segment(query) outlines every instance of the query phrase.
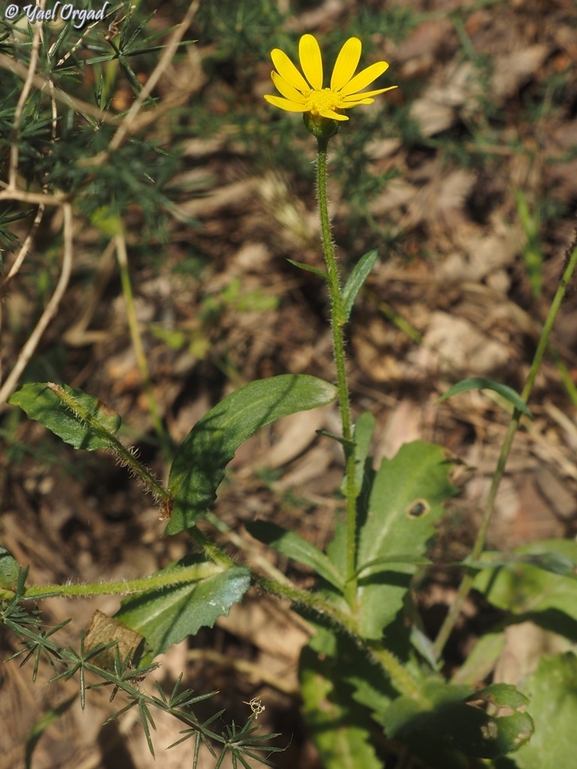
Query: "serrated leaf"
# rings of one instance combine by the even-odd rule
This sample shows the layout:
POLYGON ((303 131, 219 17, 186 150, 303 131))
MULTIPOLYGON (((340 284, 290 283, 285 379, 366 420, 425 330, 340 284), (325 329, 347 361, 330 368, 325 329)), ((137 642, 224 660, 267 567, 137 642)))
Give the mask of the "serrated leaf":
MULTIPOLYGON (((544 540, 520 547, 514 551, 513 556, 521 559, 508 563, 501 554, 496 555, 504 563, 482 571, 475 578, 474 587, 485 595, 493 605, 517 614, 533 614, 555 610, 564 612, 577 621, 577 583, 574 570, 577 562, 577 542, 570 540, 544 540), (571 569, 570 562, 574 568, 566 575, 553 573, 553 569, 545 569, 544 564, 559 570, 564 563, 566 568, 571 569), (536 564, 526 561, 536 558, 536 564), (556 553, 559 557, 553 558, 556 553)), ((496 554, 486 553, 482 558, 490 561, 496 554)))
POLYGON ((251 535, 260 541, 272 547, 283 555, 311 568, 320 576, 340 591, 344 591, 344 583, 339 573, 326 555, 312 544, 308 542, 294 532, 290 532, 271 522, 260 520, 245 523, 246 528, 251 535))
POLYGON ((442 503, 456 492, 448 479, 450 465, 441 446, 417 441, 403 446, 393 459, 384 459, 375 477, 370 496, 366 519, 361 521, 360 528, 357 569, 360 574, 357 603, 358 609, 359 632, 363 638, 380 639, 384 629, 394 618, 400 609, 412 575, 425 552, 427 542, 435 532, 435 523, 443 513, 442 503), (398 562, 401 557, 407 559, 404 565, 398 562))
POLYGON ((355 266, 350 274, 342 291, 342 297, 345 322, 349 320, 354 303, 359 291, 373 268, 378 256, 378 251, 375 249, 366 253, 355 266))
POLYGON ((49 383, 32 383, 25 385, 10 397, 9 402, 22 408, 30 418, 40 422, 67 443, 76 448, 90 451, 109 448, 111 444, 109 435, 114 437, 121 424, 121 417, 95 398, 79 389, 73 389, 65 385, 53 385, 49 383), (60 398, 58 392, 64 393, 60 398), (89 423, 91 417, 93 424, 89 423))
POLYGON ((463 380, 454 385, 435 402, 439 403, 457 394, 473 390, 489 389, 496 392, 513 405, 517 409, 531 419, 533 419, 533 415, 525 403, 514 389, 508 386, 485 377, 475 377, 463 380))
POLYGON ((225 398, 205 415, 194 427, 178 449, 171 469, 169 481, 169 492, 174 499, 172 516, 166 528, 166 534, 175 534, 194 525, 197 518, 205 513, 216 498, 216 491, 224 477, 226 466, 231 460, 240 444, 249 438, 260 428, 282 417, 329 403, 337 397, 337 388, 330 383, 310 375, 283 375, 250 383, 225 398))
POLYGON ((513 687, 506 684, 494 684, 478 692, 463 686, 455 686, 438 681, 431 681, 423 687, 422 693, 429 702, 429 708, 423 708, 422 702, 409 697, 402 697, 393 702, 386 715, 385 724, 387 735, 406 744, 414 754, 436 769, 449 769, 463 765, 462 755, 478 758, 495 758, 517 750, 530 739, 534 729, 532 718, 524 711, 529 699, 513 687))
POLYGON ((368 722, 363 709, 351 700, 348 686, 339 678, 338 663, 334 660, 320 657, 307 646, 301 653, 299 674, 301 682, 301 693, 309 733, 321 755, 325 769, 382 769, 382 763, 377 757, 372 745, 368 722))
POLYGON ((574 766, 575 754, 574 729, 577 722, 577 659, 572 652, 542 658, 536 671, 524 682, 523 689, 531 700, 531 711, 535 724, 535 732, 528 744, 524 745, 514 756, 517 769, 557 769, 574 766))
MULTIPOLYGON (((212 627, 218 617, 228 614, 233 604, 240 601, 250 586, 250 572, 245 567, 235 567, 209 575, 205 578, 161 589, 148 591, 128 598, 122 601, 121 608, 114 618, 145 637, 150 649, 149 653, 140 664, 147 664, 153 656, 164 652, 172 645, 179 642, 189 635, 195 635, 201 626, 212 627)), ((159 573, 174 572, 187 567, 186 562, 168 566, 159 573)), ((207 564, 211 571, 218 567, 207 564)))

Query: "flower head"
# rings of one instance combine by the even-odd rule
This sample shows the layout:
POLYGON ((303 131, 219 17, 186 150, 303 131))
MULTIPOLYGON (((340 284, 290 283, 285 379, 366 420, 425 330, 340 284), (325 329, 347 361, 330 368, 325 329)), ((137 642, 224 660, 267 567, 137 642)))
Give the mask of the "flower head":
POLYGON ((323 67, 320 47, 315 37, 306 33, 299 41, 299 59, 303 75, 281 49, 272 49, 271 58, 276 70, 271 73, 273 83, 282 96, 268 95, 263 96, 270 103, 286 111, 308 113, 313 117, 326 118, 339 121, 344 121, 350 119, 340 111, 362 104, 370 104, 374 101, 372 97, 397 87, 393 86, 366 92, 361 91, 386 71, 389 65, 384 61, 375 62, 355 75, 361 54, 362 42, 356 37, 349 38, 342 47, 338 55, 332 74, 329 88, 323 88, 323 67))

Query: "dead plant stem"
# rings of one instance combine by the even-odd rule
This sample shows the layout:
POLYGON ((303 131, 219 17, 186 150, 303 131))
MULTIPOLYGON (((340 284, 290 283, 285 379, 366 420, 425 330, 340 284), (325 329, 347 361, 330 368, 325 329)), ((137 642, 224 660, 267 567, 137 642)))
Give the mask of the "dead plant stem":
MULTIPOLYGON (((62 203, 64 221, 63 226, 63 258, 60 276, 53 294, 45 308, 37 324, 24 345, 12 370, 0 388, 0 404, 4 403, 11 394, 21 375, 31 358, 41 338, 49 323, 56 313, 68 284, 71 275, 73 256, 73 221, 72 208, 69 203, 62 203)), ((9 197, 15 197, 13 193, 9 197)))

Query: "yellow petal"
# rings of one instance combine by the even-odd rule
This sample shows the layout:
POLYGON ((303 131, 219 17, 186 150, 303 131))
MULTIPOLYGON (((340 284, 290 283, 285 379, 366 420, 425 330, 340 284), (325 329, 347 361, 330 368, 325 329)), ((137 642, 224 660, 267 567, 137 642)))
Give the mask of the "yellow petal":
POLYGON ((373 104, 375 99, 369 98, 359 98, 358 100, 352 101, 343 101, 339 108, 345 109, 349 109, 355 107, 359 105, 368 104, 373 104))
POLYGON ((329 118, 341 121, 349 120, 348 116, 342 114, 329 109, 325 109, 320 112, 321 117, 329 118))
POLYGON ((271 77, 276 88, 284 97, 291 101, 304 104, 305 96, 300 91, 295 88, 277 73, 273 71, 271 77))
POLYGON ((360 91, 380 76, 388 69, 389 65, 387 62, 381 61, 373 64, 363 70, 354 77, 341 89, 340 93, 344 96, 360 91))
POLYGON ((362 42, 357 38, 353 37, 346 41, 340 51, 335 64, 331 78, 330 87, 332 91, 337 91, 344 87, 352 78, 357 67, 360 59, 362 48, 362 42))
POLYGON ((278 73, 283 79, 299 91, 308 92, 311 88, 289 57, 281 49, 273 49, 271 52, 271 58, 278 73))
POLYGON ((321 90, 323 86, 323 69, 321 51, 318 43, 315 37, 309 34, 300 37, 299 46, 299 58, 301 66, 305 76, 314 90, 321 90))
POLYGON ((358 100, 362 99, 369 98, 393 89, 399 87, 395 85, 389 87, 366 92, 362 92, 345 96, 340 99, 341 103, 353 106, 353 103, 365 103, 358 100))
POLYGON ((264 97, 266 101, 275 106, 281 109, 291 112, 306 112, 304 104, 291 101, 284 98, 266 94, 264 97))

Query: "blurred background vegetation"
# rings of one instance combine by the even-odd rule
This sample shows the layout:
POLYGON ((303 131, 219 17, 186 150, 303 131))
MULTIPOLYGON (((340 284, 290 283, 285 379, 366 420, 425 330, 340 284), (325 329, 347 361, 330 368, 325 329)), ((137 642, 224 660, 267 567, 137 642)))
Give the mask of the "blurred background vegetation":
MULTIPOLYGON (((347 271, 368 249, 379 249, 379 261, 350 324, 350 370, 354 409, 373 411, 378 423, 376 455, 389 456, 407 439, 438 440, 479 471, 476 482, 461 481, 463 490, 435 544, 437 557, 459 558, 466 552, 506 419, 489 399, 465 395, 433 408, 436 397, 463 376, 486 375, 520 388, 571 239, 577 205, 577 11, 573 0, 448 0, 390 1, 202 0, 181 44, 122 141, 114 147, 116 129, 157 66, 172 32, 190 8, 188 2, 157 3, 113 3, 105 20, 83 30, 44 23, 34 81, 15 132, 14 120, 32 52, 32 31, 25 21, 0 22, 0 184, 8 185, 14 141, 18 146, 17 188, 24 192, 67 195, 75 212, 73 273, 62 301, 19 381, 57 381, 87 390, 124 416, 123 434, 162 478, 170 453, 198 418, 227 392, 255 378, 281 373, 310 373, 333 379, 324 290, 316 275, 293 268, 287 258, 320 266, 319 232, 315 214, 314 143, 298 116, 272 109, 261 96, 272 91, 270 48, 281 47, 296 61, 298 38, 307 31, 318 37, 329 70, 344 40, 355 34, 363 41, 362 65, 385 58, 392 65, 375 87, 399 84, 399 88, 354 111, 330 147, 330 195, 340 259, 347 271), (120 231, 126 241, 127 263, 120 262, 111 244, 120 231), (62 93, 82 101, 72 109, 62 93)), ((186 540, 164 541, 157 511, 109 457, 77 454, 14 409, 0 404, 0 533, 4 543, 38 582, 139 577, 184 554, 186 540)), ((519 441, 491 535, 505 549, 537 537, 575 535, 576 515, 577 298, 573 292, 562 310, 551 356, 538 381, 535 429, 519 441)), ((186 684, 199 691, 221 690, 219 703, 241 721, 247 718, 247 702, 256 692, 267 694, 266 726, 292 740, 279 765, 319 766, 300 720, 295 666, 301 636, 287 632, 277 608, 255 618, 252 603, 176 652, 162 670, 168 686, 184 668, 186 684), (253 668, 231 667, 226 660, 250 662, 253 668), (210 660, 209 648, 225 656, 210 660)), ((335 429, 336 413, 328 410, 313 424, 307 414, 308 440, 298 442, 286 422, 242 446, 217 507, 219 518, 242 537, 242 522, 258 515, 294 528, 320 546, 327 539, 338 502, 339 454, 314 428, 335 429)), ((0 205, 2 382, 48 303, 60 274, 63 243, 61 208, 48 204, 35 226, 37 203, 1 200, 0 205), (29 232, 33 239, 17 276, 6 282, 10 267, 29 232)), ((107 738, 104 699, 88 731, 79 712, 71 710, 48 731, 37 749, 34 766, 149 766, 141 734, 128 728, 107 738)), ((21 691, 3 766, 18 767, 26 735, 50 701, 13 672, 5 673, 7 691, 21 691)), ((432 633, 455 585, 444 573, 425 580, 421 600, 432 633)), ((475 607, 450 652, 457 667, 486 620, 481 607, 475 607)), ((73 614, 76 634, 96 606, 48 603, 48 622, 73 614)), ((307 585, 305 570, 290 577, 307 585)))

